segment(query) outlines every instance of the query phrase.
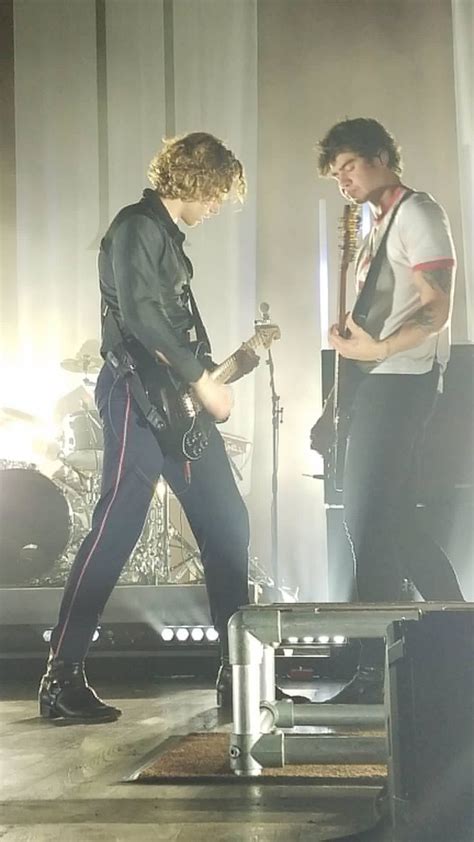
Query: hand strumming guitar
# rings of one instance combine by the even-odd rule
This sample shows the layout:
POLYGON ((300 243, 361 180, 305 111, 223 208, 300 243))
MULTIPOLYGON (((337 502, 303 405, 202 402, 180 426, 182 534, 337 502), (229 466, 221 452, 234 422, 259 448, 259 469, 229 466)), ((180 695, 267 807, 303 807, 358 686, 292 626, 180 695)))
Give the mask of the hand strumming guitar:
POLYGON ((360 361, 374 361, 381 362, 389 355, 388 339, 382 340, 374 339, 369 333, 355 323, 350 312, 346 318, 346 328, 345 335, 342 336, 337 325, 332 326, 329 333, 329 341, 332 346, 343 358, 360 361))
POLYGON ((197 398, 207 412, 218 422, 223 422, 227 420, 230 415, 233 404, 233 399, 232 390, 226 385, 218 383, 212 379, 207 369, 196 382, 190 384, 197 398))

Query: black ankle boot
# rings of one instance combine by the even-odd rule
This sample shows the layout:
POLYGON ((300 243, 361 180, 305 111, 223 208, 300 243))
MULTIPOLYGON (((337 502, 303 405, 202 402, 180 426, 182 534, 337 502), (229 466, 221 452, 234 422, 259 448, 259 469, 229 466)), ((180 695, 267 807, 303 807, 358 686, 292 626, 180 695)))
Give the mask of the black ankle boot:
POLYGON ((116 721, 121 714, 119 709, 104 703, 88 684, 84 669, 83 661, 78 663, 58 661, 50 654, 47 666, 47 670, 41 681, 38 695, 40 716, 50 719, 59 719, 73 723, 98 723, 116 721))
MULTIPOLYGON (((217 706, 226 709, 232 709, 232 667, 226 659, 223 659, 220 666, 216 682, 217 706)), ((308 697, 286 693, 277 686, 275 688, 275 700, 291 700, 295 704, 309 703, 310 699, 308 697)))
POLYGON ((383 704, 384 700, 384 671, 382 667, 377 667, 359 666, 351 681, 334 696, 324 701, 323 704, 383 704))

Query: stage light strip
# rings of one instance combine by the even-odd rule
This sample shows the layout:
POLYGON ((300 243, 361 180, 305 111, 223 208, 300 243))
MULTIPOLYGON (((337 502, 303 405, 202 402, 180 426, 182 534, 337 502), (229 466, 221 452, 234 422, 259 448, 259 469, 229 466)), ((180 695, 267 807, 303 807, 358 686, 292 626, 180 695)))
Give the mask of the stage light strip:
POLYGON ((161 638, 165 643, 169 643, 175 640, 180 643, 191 641, 194 643, 199 643, 206 642, 210 643, 217 642, 219 638, 218 632, 213 627, 193 626, 181 626, 177 627, 171 626, 167 626, 162 629, 160 633, 161 638))

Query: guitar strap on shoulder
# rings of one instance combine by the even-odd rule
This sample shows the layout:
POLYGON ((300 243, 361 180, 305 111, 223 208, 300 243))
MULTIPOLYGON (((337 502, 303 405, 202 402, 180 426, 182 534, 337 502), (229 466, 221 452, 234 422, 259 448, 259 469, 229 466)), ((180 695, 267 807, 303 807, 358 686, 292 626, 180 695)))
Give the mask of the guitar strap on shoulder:
POLYGON ((356 323, 360 327, 364 328, 366 323, 380 271, 384 260, 386 256, 386 247, 388 236, 398 211, 401 206, 415 191, 408 189, 395 207, 393 211, 377 251, 372 261, 365 281, 361 291, 355 303, 352 313, 352 317, 356 323))
POLYGON ((187 287, 188 298, 194 320, 194 325, 198 342, 203 343, 206 347, 208 353, 211 354, 211 346, 210 341, 194 297, 190 284, 188 284, 187 287))

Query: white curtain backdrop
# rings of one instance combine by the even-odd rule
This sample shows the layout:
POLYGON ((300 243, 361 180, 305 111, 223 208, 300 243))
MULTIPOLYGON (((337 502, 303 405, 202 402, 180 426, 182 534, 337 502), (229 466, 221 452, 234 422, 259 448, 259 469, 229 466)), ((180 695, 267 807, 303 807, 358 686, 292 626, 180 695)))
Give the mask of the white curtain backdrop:
POLYGON ((473 311, 474 293, 474 260, 473 243, 474 221, 474 95, 473 85, 474 75, 474 5, 473 0, 452 0, 455 84, 459 165, 460 173, 460 186, 463 234, 463 240, 466 286, 467 318, 467 338, 474 342, 474 315, 473 311))
MULTIPOLYGON (((75 355, 84 341, 99 338, 99 299, 96 265, 98 242, 120 206, 136 201, 147 184, 147 165, 166 135, 204 129, 224 139, 245 163, 250 183, 249 199, 244 206, 225 206, 221 216, 190 232, 188 252, 195 265, 194 289, 213 342, 215 359, 225 358, 252 333, 255 308, 256 58, 256 0, 201 0, 174 0, 115 0, 16 0, 14 7, 17 239, 16 333, 2 348, 2 404, 49 419, 59 398, 80 385, 82 375, 67 373, 60 365, 61 360, 75 355), (174 126, 169 125, 169 114, 175 114, 174 126), (173 63, 171 76, 164 71, 173 63)), ((236 409, 226 430, 253 441, 253 381, 236 385, 236 409)), ((248 460, 242 491, 248 491, 250 473, 248 460)))
MULTIPOLYGON (((82 376, 61 369, 60 360, 74 356, 87 339, 99 339, 99 301, 96 262, 99 239, 120 206, 137 200, 145 186, 147 165, 165 135, 206 129, 226 141, 245 164, 250 190, 245 205, 226 205, 218 217, 187 233, 188 251, 195 267, 194 290, 211 337, 216 361, 222 360, 251 335, 259 301, 268 300, 282 329, 282 341, 275 346, 276 387, 286 412, 280 434, 280 570, 292 586, 299 585, 303 598, 325 598, 327 574, 322 487, 303 474, 320 473, 320 461, 310 450, 308 433, 318 411, 320 349, 318 291, 318 210, 320 199, 327 201, 329 278, 333 276, 338 252, 336 243, 337 195, 332 185, 316 180, 313 144, 331 124, 348 113, 366 113, 367 105, 401 139, 407 163, 407 178, 433 191, 447 208, 455 230, 461 260, 455 309, 456 341, 465 340, 465 308, 472 340, 473 121, 472 98, 473 0, 452 0, 457 118, 464 246, 460 238, 459 197, 454 155, 453 65, 450 0, 419 0, 420 15, 413 26, 412 0, 368 1, 359 5, 356 40, 347 0, 31 0, 14 0, 14 51, 17 278, 0 279, 7 329, 0 338, 2 405, 42 416, 47 427, 57 400, 80 385, 82 376), (403 96, 387 96, 395 79, 400 86, 410 77, 403 96), (430 65, 434 48, 440 61, 430 65), (427 109, 420 120, 420 101, 427 109), (466 294, 461 264, 465 264, 466 294)), ((248 500, 252 518, 252 554, 269 563, 272 450, 271 408, 267 366, 235 385, 236 406, 223 431, 250 442, 240 488, 248 500)))

